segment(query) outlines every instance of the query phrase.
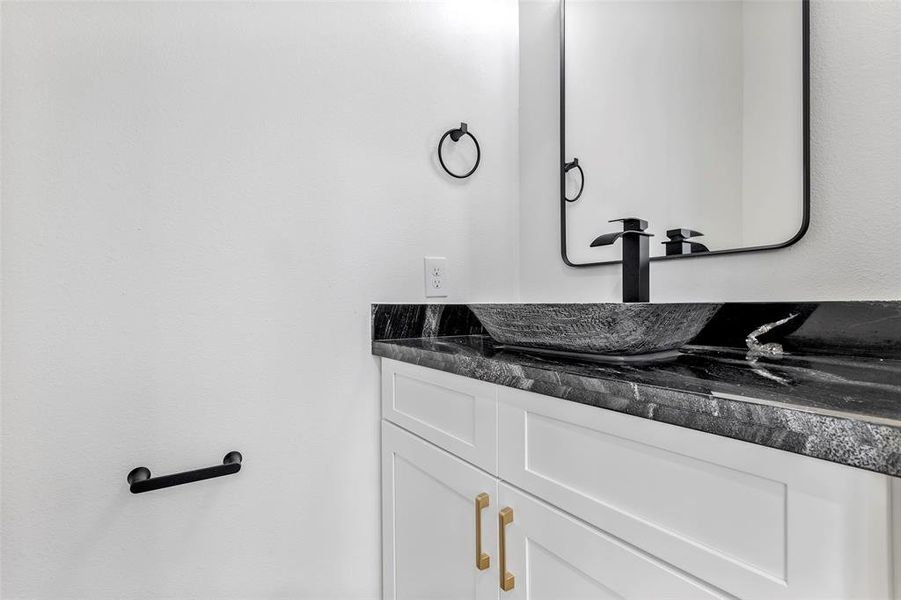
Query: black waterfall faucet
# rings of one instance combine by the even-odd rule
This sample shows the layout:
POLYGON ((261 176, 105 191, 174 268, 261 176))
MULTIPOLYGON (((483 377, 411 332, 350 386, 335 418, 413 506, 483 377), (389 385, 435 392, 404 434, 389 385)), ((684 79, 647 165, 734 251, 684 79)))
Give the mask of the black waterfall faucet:
POLYGON ((623 231, 604 234, 596 238, 589 246, 594 247, 611 245, 618 239, 623 238, 622 276, 623 302, 649 302, 649 268, 650 262, 648 238, 654 235, 645 231, 649 225, 646 221, 636 218, 625 218, 610 220, 610 222, 623 222, 623 231))

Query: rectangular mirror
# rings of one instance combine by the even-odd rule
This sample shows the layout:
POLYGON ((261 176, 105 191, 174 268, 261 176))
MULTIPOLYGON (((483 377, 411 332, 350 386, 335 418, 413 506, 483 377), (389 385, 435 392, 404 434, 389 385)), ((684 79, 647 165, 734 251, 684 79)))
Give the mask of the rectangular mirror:
POLYGON ((561 9, 561 205, 563 259, 574 267, 622 260, 620 244, 591 249, 590 242, 600 234, 620 230, 623 225, 607 221, 633 216, 649 222, 651 258, 679 258, 784 247, 798 240, 806 230, 809 217, 808 146, 808 6, 806 0, 562 0, 561 9))

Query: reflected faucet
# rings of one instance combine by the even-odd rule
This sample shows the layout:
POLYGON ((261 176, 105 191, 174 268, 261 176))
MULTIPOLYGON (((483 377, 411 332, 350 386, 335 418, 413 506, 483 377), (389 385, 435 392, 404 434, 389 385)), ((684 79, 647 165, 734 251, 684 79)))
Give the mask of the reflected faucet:
POLYGON ((608 221, 610 222, 623 222, 623 231, 604 234, 596 238, 589 246, 596 247, 611 245, 618 239, 623 238, 622 280, 623 302, 649 302, 649 243, 648 238, 654 235, 645 231, 649 225, 646 221, 636 218, 624 218, 608 221))
POLYGON ((665 246, 667 256, 703 253, 710 251, 704 244, 688 239, 705 235, 701 232, 685 228, 668 229, 666 234, 669 239, 661 243, 665 246))

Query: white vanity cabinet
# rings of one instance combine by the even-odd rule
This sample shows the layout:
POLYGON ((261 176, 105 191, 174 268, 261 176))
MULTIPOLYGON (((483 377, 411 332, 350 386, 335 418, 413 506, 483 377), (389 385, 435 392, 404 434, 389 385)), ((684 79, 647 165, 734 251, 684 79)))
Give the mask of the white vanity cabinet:
POLYGON ((798 455, 390 360, 382 359, 384 599, 467 598, 552 599, 609 598, 747 598, 752 599, 895 598, 892 543, 901 513, 894 478, 798 455), (489 559, 478 562, 475 550, 478 544, 489 559))

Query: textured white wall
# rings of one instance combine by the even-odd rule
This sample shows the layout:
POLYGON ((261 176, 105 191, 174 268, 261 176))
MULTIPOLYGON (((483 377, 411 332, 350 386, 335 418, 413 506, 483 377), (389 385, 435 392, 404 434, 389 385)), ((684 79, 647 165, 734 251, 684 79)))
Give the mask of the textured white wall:
POLYGON ((3 277, 2 594, 3 599, 248 598, 375 598, 379 591, 378 368, 369 351, 369 302, 379 300, 423 300, 422 256, 447 256, 454 290, 450 300, 510 297, 517 293, 517 21, 515 0, 441 2, 163 3, 2 3, 2 273, 3 277), (215 464, 231 448, 245 453, 240 475, 139 496, 128 494, 125 474, 142 464, 159 474, 215 464), (433 151, 439 135, 466 119, 485 149, 481 170, 463 183, 441 173, 433 151))
MULTIPOLYGON (((901 272, 898 268, 899 236, 901 229, 901 1, 856 2, 816 0, 811 5, 811 169, 811 229, 799 243, 787 249, 768 252, 657 262, 651 266, 651 300, 760 300, 901 299, 901 272)), ((521 125, 520 290, 523 301, 617 301, 622 297, 619 266, 573 269, 564 266, 559 258, 557 149, 558 109, 558 29, 556 1, 522 1, 520 8, 520 121, 521 125)), ((606 230, 607 223, 598 223, 598 232, 606 230)))

